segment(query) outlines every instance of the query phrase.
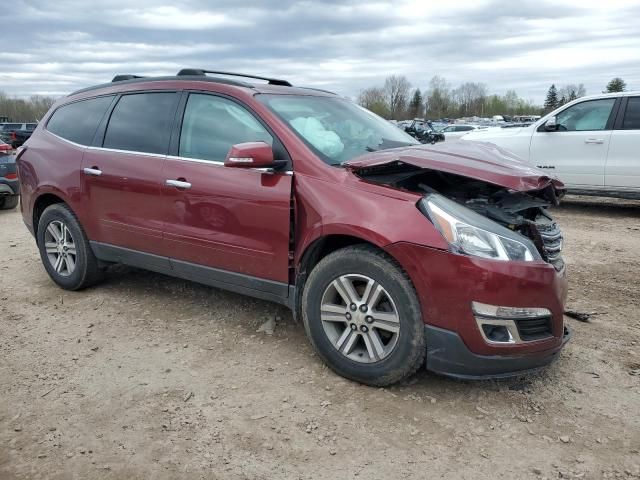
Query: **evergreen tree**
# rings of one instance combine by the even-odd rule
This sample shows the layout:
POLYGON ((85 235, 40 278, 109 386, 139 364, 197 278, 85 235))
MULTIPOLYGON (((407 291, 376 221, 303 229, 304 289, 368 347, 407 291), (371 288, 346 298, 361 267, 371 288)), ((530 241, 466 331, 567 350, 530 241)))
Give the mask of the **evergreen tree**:
POLYGON ((557 88, 556 90, 555 84, 552 84, 548 91, 544 105, 545 111, 551 111, 559 106, 558 99, 557 88))
POLYGON ((413 118, 420 117, 422 114, 423 100, 421 92, 419 88, 416 88, 414 92, 411 100, 409 104, 409 110, 410 114, 413 118))
POLYGON ((626 83, 623 79, 619 77, 615 77, 607 84, 605 93, 618 92, 622 92, 626 90, 626 83))

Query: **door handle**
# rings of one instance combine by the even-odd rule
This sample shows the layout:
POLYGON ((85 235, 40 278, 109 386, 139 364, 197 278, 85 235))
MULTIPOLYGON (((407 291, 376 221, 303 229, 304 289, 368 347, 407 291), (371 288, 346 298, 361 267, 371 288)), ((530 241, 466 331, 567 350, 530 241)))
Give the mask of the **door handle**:
POLYGON ((102 171, 99 168, 95 167, 90 167, 92 168, 84 168, 83 171, 84 174, 94 176, 98 176, 102 175, 102 171))
POLYGON ((167 179, 164 183, 168 186, 172 186, 179 189, 190 189, 192 185, 188 182, 179 180, 167 179))
POLYGON ((603 144, 605 140, 601 139, 593 138, 588 138, 590 139, 586 139, 585 142, 587 144, 603 144))

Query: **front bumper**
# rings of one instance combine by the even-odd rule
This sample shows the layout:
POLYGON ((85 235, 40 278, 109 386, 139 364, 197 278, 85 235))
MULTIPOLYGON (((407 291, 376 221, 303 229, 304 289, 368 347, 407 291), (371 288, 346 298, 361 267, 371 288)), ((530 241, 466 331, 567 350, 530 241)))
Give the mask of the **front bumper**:
POLYGON ((19 180, 8 180, 0 177, 0 195, 15 195, 19 194, 19 180))
POLYGON ((506 378, 534 372, 543 368, 558 359, 561 349, 570 338, 570 331, 565 328, 561 345, 550 350, 537 353, 514 356, 494 355, 477 355, 470 351, 457 333, 425 324, 425 333, 427 344, 427 350, 426 369, 432 372, 460 379, 477 379, 506 378))
POLYGON ((424 322, 429 330, 427 340, 431 364, 426 368, 443 373, 463 377, 497 376, 539 367, 551 362, 566 342, 563 320, 564 307, 567 291, 567 283, 565 270, 558 272, 552 265, 542 262, 504 262, 454 254, 450 252, 405 242, 401 242, 386 247, 387 252, 399 262, 411 278, 420 302, 424 322), (543 307, 551 312, 550 334, 543 338, 517 343, 499 344, 488 342, 481 331, 471 306, 472 302, 513 307, 543 307), (495 365, 490 367, 479 367, 481 363, 495 365))

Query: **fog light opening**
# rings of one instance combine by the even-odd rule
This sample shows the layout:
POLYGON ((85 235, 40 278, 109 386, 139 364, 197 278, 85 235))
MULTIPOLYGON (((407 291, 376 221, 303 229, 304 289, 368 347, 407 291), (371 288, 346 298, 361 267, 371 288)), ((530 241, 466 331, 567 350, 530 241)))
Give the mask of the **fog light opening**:
POLYGON ((514 340, 506 326, 482 324, 482 329, 487 339, 492 342, 501 343, 513 343, 514 340))

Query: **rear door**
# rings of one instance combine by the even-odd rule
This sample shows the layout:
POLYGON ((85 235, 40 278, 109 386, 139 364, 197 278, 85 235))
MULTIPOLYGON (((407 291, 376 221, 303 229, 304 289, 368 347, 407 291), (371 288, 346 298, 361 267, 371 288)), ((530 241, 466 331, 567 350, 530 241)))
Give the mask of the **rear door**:
POLYGON ((606 164, 605 177, 606 189, 623 190, 629 189, 640 194, 640 96, 633 97, 623 97, 621 107, 621 111, 611 136, 609 151, 606 164))
POLYGON ((252 141, 263 141, 273 145, 275 159, 288 159, 287 152, 269 128, 247 107, 230 98, 209 93, 191 92, 184 94, 177 124, 172 141, 172 155, 168 157, 163 169, 163 202, 168 213, 164 233, 164 241, 172 259, 172 268, 179 275, 209 283, 213 280, 255 290, 267 291, 277 296, 285 296, 288 288, 290 211, 292 180, 291 172, 286 170, 269 173, 260 170, 224 167, 223 162, 232 145, 252 141))
POLYGON ((117 101, 93 146, 88 148, 83 157, 81 176, 86 208, 90 213, 87 226, 90 238, 104 244, 160 255, 164 254, 162 240, 163 214, 160 208, 163 163, 168 151, 172 123, 177 106, 179 94, 175 92, 155 92, 139 92, 123 95, 117 101))
POLYGON ((557 177, 568 186, 601 188, 604 184, 605 163, 615 114, 616 98, 605 98, 581 102, 568 107, 556 115, 558 131, 546 131, 543 124, 535 130, 532 137, 530 149, 530 158, 533 165, 548 171, 550 175, 557 177))

